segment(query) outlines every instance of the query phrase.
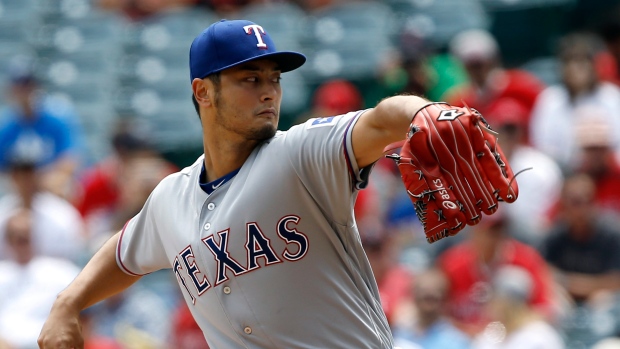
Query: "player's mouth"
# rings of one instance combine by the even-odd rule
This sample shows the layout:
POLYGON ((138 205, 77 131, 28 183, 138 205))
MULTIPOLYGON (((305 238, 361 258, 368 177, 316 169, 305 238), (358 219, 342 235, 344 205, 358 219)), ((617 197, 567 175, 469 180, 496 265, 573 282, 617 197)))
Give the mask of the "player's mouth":
POLYGON ((266 117, 273 117, 275 118, 277 116, 277 112, 275 108, 271 107, 273 108, 269 108, 261 110, 257 115, 259 116, 266 117))

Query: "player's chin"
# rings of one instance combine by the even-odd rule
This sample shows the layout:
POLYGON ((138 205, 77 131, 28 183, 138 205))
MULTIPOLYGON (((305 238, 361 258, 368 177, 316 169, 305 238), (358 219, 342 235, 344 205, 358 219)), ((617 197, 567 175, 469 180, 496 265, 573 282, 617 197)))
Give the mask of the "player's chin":
POLYGON ((248 138, 252 140, 261 141, 266 140, 272 138, 275 134, 277 130, 277 122, 272 124, 270 123, 264 124, 259 127, 252 129, 248 138))

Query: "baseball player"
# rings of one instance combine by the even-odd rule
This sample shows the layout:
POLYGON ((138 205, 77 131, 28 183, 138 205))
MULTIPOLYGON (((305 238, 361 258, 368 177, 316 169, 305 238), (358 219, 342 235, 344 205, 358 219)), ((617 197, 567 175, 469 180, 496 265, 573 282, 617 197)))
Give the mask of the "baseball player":
MULTIPOLYGON (((398 96, 386 99, 371 109, 307 121, 284 132, 276 131, 282 95, 280 84, 281 74, 300 67, 307 59, 301 53, 277 51, 268 33, 260 25, 244 20, 222 20, 205 29, 191 44, 189 59, 194 102, 199 114, 203 132, 204 154, 190 166, 164 179, 151 194, 140 213, 134 217, 96 253, 77 278, 59 295, 39 338, 39 347, 45 349, 83 348, 78 315, 81 310, 132 285, 143 275, 162 269, 172 269, 184 298, 211 348, 393 348, 392 336, 380 304, 379 294, 353 218, 353 208, 357 192, 366 185, 371 167, 383 154, 384 147, 405 137, 414 115, 427 106, 428 101, 414 96, 398 96)), ((461 115, 453 108, 444 118, 453 120, 461 115)))

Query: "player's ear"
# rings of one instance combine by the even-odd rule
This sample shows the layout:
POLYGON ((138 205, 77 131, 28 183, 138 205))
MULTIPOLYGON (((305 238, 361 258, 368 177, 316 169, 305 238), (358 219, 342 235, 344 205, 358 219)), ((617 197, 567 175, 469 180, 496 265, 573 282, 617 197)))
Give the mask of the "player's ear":
POLYGON ((192 88, 194 96, 198 104, 204 107, 212 107, 213 103, 212 99, 209 93, 209 89, 206 81, 202 79, 195 78, 192 82, 192 88))

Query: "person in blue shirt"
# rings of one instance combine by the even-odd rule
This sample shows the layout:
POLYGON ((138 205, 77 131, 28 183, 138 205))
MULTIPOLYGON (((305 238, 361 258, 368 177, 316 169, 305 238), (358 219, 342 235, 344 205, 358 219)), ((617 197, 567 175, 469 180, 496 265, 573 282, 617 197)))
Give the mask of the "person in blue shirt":
POLYGON ((395 327, 393 331, 395 344, 397 347, 408 348, 416 345, 424 349, 467 349, 471 347, 470 338, 451 324, 444 314, 448 287, 447 280, 440 270, 430 269, 420 273, 414 277, 413 290, 415 310, 413 318, 402 325, 395 327))
POLYGON ((45 108, 46 104, 40 93, 40 84, 35 74, 33 62, 29 57, 17 56, 9 64, 9 76, 8 97, 9 106, 2 117, 2 123, 0 127, 0 169, 5 171, 12 158, 17 154, 22 157, 26 154, 36 160, 37 168, 41 170, 44 188, 62 196, 66 193, 70 186, 79 162, 78 151, 74 133, 71 124, 67 118, 54 114, 50 108, 45 108))

